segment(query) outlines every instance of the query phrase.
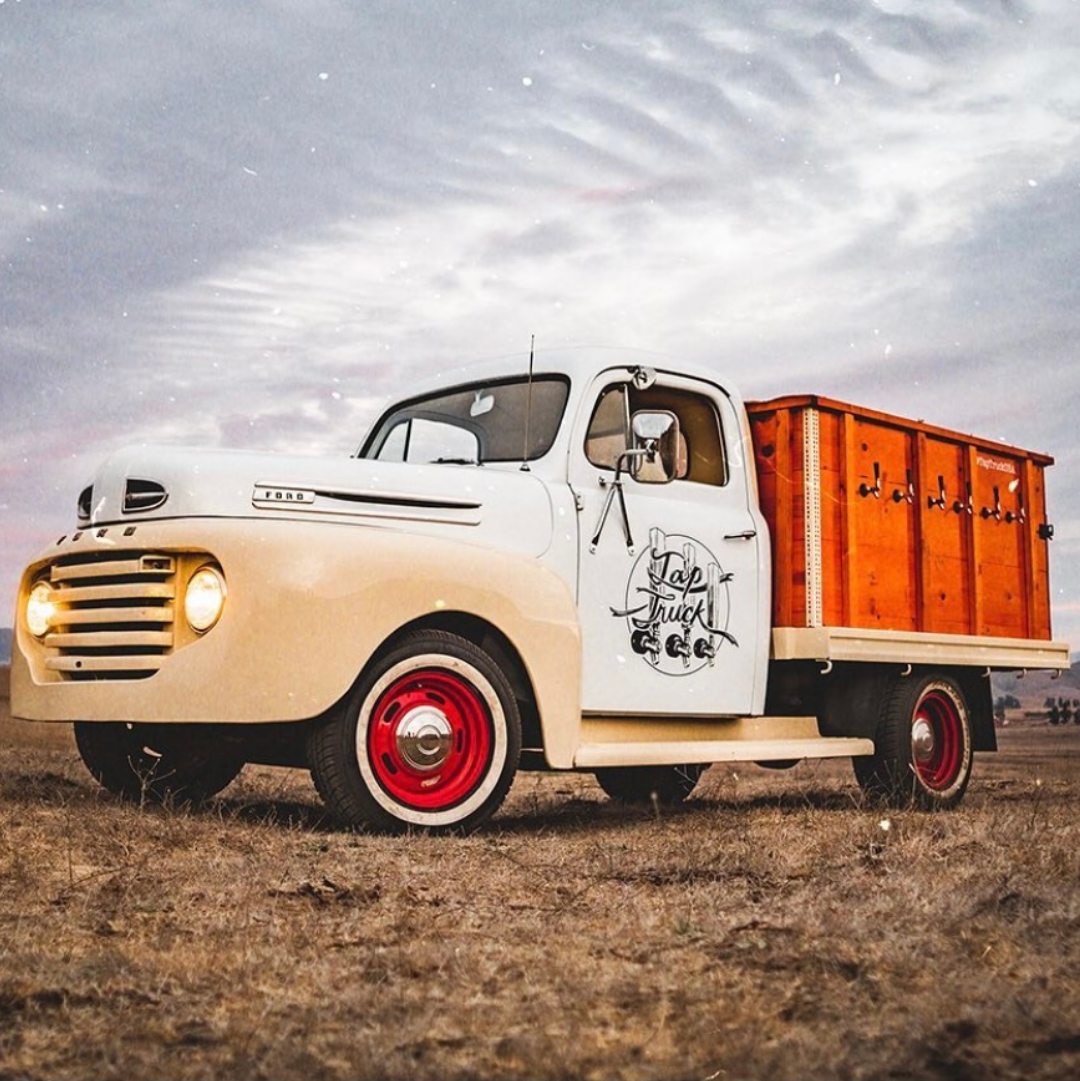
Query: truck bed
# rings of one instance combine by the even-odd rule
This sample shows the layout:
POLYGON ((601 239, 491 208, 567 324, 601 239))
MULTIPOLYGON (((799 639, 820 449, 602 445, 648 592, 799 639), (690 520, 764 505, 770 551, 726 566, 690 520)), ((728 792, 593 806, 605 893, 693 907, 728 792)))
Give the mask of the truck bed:
POLYGON ((1051 641, 1047 546, 1052 530, 1046 520, 1044 472, 1052 457, 817 396, 793 396, 748 404, 762 507, 772 535, 774 655, 840 654, 899 639, 928 649, 951 648, 984 646, 989 666, 1058 667, 1069 652, 1051 641), (858 629, 875 633, 869 637, 846 633, 858 629), (1032 651, 1021 643, 1043 643, 1032 651))

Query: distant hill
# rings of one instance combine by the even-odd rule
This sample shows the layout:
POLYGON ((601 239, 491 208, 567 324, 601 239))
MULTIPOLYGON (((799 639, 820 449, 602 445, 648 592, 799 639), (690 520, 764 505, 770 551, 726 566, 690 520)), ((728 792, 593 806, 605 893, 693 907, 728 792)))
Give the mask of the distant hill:
POLYGON ((11 628, 0 628, 0 664, 7 664, 10 662, 12 638, 13 632, 11 628))

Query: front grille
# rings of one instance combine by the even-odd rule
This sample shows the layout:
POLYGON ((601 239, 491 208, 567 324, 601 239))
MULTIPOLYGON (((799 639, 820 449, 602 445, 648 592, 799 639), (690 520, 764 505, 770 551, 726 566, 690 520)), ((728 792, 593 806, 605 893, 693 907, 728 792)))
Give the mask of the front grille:
POLYGON ((48 578, 57 610, 43 644, 51 651, 45 662, 47 668, 70 680, 149 678, 160 668, 164 657, 173 647, 177 560, 172 555, 129 551, 63 557, 51 566, 48 578))

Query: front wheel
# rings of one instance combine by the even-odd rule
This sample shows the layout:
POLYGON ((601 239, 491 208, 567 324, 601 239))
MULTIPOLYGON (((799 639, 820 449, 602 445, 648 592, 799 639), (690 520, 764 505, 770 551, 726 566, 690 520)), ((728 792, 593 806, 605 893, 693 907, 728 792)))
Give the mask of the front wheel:
POLYGON ((155 725, 118 722, 74 722, 74 735, 77 748, 87 769, 106 790, 128 799, 164 802, 169 800, 199 802, 210 798, 225 788, 241 771, 245 761, 232 743, 221 736, 220 729, 207 725, 155 725))
POLYGON ((335 816, 352 827, 399 833, 412 827, 430 832, 460 831, 479 825, 502 804, 516 772, 521 750, 521 722, 516 700, 505 674, 481 647, 457 635, 437 629, 408 633, 367 672, 344 707, 314 730, 309 745, 310 772, 321 797, 335 816))
POLYGON ((887 689, 875 738, 875 755, 853 759, 856 778, 864 790, 896 807, 916 806, 928 810, 948 809, 956 806, 963 797, 970 779, 973 762, 972 734, 970 712, 963 690, 954 679, 946 675, 931 673, 921 676, 897 677, 887 689))

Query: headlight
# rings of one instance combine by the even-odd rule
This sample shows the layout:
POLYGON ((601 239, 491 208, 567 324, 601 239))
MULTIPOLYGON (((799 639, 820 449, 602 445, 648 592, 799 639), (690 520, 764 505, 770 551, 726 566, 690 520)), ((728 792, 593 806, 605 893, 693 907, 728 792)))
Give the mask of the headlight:
POLYGON ((52 618, 58 609, 52 598, 52 590, 45 581, 40 581, 33 586, 28 599, 26 607, 26 619, 27 625, 32 634, 37 637, 43 637, 49 630, 52 618))
POLYGON ((184 599, 184 608, 187 621, 194 630, 201 633, 210 629, 218 620, 223 609, 227 593, 225 581, 220 571, 210 566, 203 566, 189 580, 184 599))

